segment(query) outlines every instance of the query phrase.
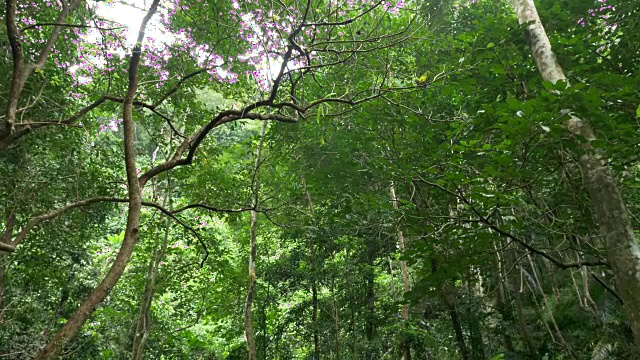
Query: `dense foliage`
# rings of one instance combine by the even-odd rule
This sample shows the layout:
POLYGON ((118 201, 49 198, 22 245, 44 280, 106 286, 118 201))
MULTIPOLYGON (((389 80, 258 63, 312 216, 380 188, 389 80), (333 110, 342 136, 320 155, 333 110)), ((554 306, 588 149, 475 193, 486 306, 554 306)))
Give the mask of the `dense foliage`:
POLYGON ((620 278, 611 248, 580 161, 593 151, 607 161, 625 205, 632 230, 640 233, 639 141, 640 117, 640 2, 615 0, 579 1, 534 1, 566 81, 544 81, 530 48, 531 36, 508 1, 242 0, 107 0, 0 0, 4 25, 0 33, 0 225, 0 359, 493 359, 639 359, 633 324, 640 311, 622 303, 640 292, 640 274, 634 284, 620 278), (567 123, 576 116, 588 120, 596 136, 589 138, 568 130, 567 123))

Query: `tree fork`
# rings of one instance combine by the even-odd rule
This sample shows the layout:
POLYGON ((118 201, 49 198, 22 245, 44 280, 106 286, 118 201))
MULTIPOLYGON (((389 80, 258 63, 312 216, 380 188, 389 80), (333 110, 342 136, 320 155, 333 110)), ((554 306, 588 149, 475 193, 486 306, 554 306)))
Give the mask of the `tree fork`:
POLYGON ((154 0, 150 7, 141 24, 136 44, 133 49, 129 67, 129 83, 123 109, 123 123, 125 166, 127 178, 129 203, 128 208, 127 223, 124 238, 120 250, 106 276, 98 286, 82 303, 65 324, 48 342, 34 358, 34 360, 46 360, 55 358, 59 355, 63 348, 79 331, 98 305, 105 299, 121 277, 131 256, 140 232, 139 225, 142 205, 141 186, 137 177, 135 150, 135 123, 133 119, 133 103, 138 85, 138 66, 140 62, 142 45, 147 24, 158 8, 160 0, 154 0))

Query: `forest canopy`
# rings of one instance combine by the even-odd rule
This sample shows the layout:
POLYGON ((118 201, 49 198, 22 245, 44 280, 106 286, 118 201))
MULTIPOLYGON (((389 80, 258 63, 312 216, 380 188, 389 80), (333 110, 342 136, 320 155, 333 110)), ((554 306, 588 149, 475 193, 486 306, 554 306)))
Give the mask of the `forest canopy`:
POLYGON ((0 0, 0 330, 0 359, 465 359, 638 359, 640 355, 640 168, 640 1, 467 0, 0 0))

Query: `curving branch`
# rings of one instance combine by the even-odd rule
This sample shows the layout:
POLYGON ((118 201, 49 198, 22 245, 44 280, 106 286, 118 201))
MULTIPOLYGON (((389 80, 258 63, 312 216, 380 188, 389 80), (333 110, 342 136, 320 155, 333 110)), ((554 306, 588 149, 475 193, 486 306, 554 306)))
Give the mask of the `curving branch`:
MULTIPOLYGON (((20 31, 17 26, 16 7, 16 0, 6 0, 6 17, 5 22, 12 55, 13 67, 12 75, 7 104, 5 110, 5 117, 4 121, 0 123, 0 150, 4 150, 14 141, 25 134, 25 131, 18 136, 12 136, 15 131, 15 124, 18 105, 26 82, 33 72, 42 68, 45 64, 47 59, 58 39, 63 27, 59 25, 54 25, 52 32, 41 51, 36 62, 34 63, 25 64, 25 60, 23 52, 23 47, 20 37, 20 31)), ((85 1, 81 0, 74 0, 70 5, 64 2, 61 10, 55 23, 63 23, 75 9, 76 9, 85 1)))
POLYGON ((336 22, 322 22, 306 23, 302 24, 302 27, 310 27, 333 26, 342 26, 350 24, 374 10, 384 3, 384 0, 380 0, 365 11, 361 12, 356 16, 342 21, 336 22))
POLYGON ((9 252, 14 252, 16 248, 25 238, 32 229, 41 223, 55 218, 67 211, 75 208, 88 206, 100 202, 124 202, 128 200, 111 197, 100 196, 68 204, 55 210, 42 214, 31 219, 11 241, 11 233, 5 234, 4 241, 0 242, 0 251, 9 252))
POLYGON ((56 125, 71 126, 75 126, 75 122, 93 110, 101 105, 107 100, 108 96, 104 95, 92 103, 79 110, 67 119, 56 121, 50 121, 30 122, 14 124, 14 127, 21 127, 5 137, 0 137, 0 151, 8 148, 11 144, 31 131, 42 127, 56 125))
MULTIPOLYGON (((56 218, 66 212, 73 209, 81 207, 86 207, 100 202, 123 203, 128 203, 130 199, 126 198, 99 196, 68 204, 52 211, 37 216, 28 221, 28 222, 16 236, 12 240, 12 233, 15 217, 15 213, 9 213, 5 222, 5 226, 6 230, 0 239, 0 251, 9 252, 15 252, 17 246, 21 244, 31 230, 43 222, 56 218)), ((190 204, 178 209, 171 211, 156 203, 142 200, 141 204, 146 207, 151 207, 156 209, 179 224, 193 234, 198 240, 203 249, 205 256, 202 262, 204 262, 208 256, 209 252, 207 247, 199 233, 191 226, 186 223, 175 215, 188 209, 201 208, 211 211, 223 213, 234 213, 254 210, 254 208, 230 209, 225 209, 217 208, 204 204, 190 204)), ((268 210, 255 210, 258 212, 264 212, 268 210)))
POLYGON ((223 213, 237 213, 251 211, 263 212, 267 210, 259 210, 254 207, 235 209, 225 209, 219 208, 204 204, 198 203, 190 204, 177 209, 172 211, 173 214, 179 213, 187 210, 192 209, 198 208, 203 209, 214 212, 223 213))
POLYGON ((429 181, 418 176, 419 181, 427 185, 438 189, 458 199, 468 206, 471 211, 475 214, 478 219, 477 222, 491 229, 500 235, 514 241, 532 253, 543 257, 561 269, 575 268, 579 268, 583 266, 610 266, 607 262, 599 260, 589 261, 583 261, 566 263, 559 260, 545 252, 534 247, 527 241, 511 233, 504 230, 489 220, 490 217, 482 214, 478 209, 473 206, 469 200, 460 193, 456 193, 438 184, 429 181))
POLYGON ((26 26, 20 29, 20 34, 28 30, 34 29, 39 27, 48 26, 66 27, 73 28, 92 28, 100 30, 116 30, 126 28, 122 26, 116 27, 111 27, 107 28, 96 26, 91 25, 75 24, 56 22, 44 22, 42 23, 38 23, 26 26))

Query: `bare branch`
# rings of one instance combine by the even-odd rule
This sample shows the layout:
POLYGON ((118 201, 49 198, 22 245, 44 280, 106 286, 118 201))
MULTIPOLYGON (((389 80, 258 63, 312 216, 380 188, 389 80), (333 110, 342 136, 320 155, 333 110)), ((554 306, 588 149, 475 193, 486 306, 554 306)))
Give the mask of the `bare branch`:
POLYGON ((38 27, 49 26, 67 27, 74 28, 92 28, 100 30, 105 30, 107 31, 112 30, 116 30, 125 28, 124 26, 116 27, 105 28, 97 26, 90 25, 74 24, 65 23, 51 22, 45 22, 43 23, 38 23, 30 25, 24 27, 19 30, 21 33, 31 29, 34 29, 38 27))
POLYGON ((381 0, 374 4, 368 9, 360 13, 356 16, 342 21, 336 22, 325 22, 305 23, 301 26, 306 27, 310 27, 317 26, 315 27, 326 26, 341 26, 350 24, 377 8, 385 1, 381 0))
POLYGON ((180 208, 172 211, 173 214, 179 213, 189 209, 199 208, 214 212, 223 213, 237 213, 250 211, 254 210, 259 211, 253 207, 248 208, 232 209, 226 209, 218 208, 204 204, 196 203, 194 204, 190 204, 180 208))
POLYGON ((72 126, 75 122, 88 113, 102 104, 107 100, 107 96, 105 95, 78 111, 70 117, 64 120, 47 122, 35 122, 14 124, 14 126, 20 126, 23 127, 13 132, 4 138, 0 137, 0 151, 7 148, 18 139, 35 129, 52 125, 63 125, 72 126))
POLYGON ((75 208, 88 206, 100 202, 124 202, 128 200, 111 197, 107 197, 101 196, 87 199, 66 205, 57 209, 32 218, 16 236, 13 240, 10 240, 11 235, 8 236, 10 241, 0 242, 0 251, 13 252, 16 248, 24 239, 31 230, 36 226, 45 221, 53 219, 67 211, 75 208))
POLYGON ((438 184, 426 180, 419 176, 418 179, 422 182, 430 186, 438 189, 460 200, 469 207, 474 214, 478 217, 480 223, 495 231, 500 235, 516 242, 532 253, 542 256, 561 269, 574 268, 579 268, 582 266, 608 266, 608 263, 600 260, 592 261, 584 261, 568 263, 565 263, 557 259, 543 251, 537 249, 528 243, 529 242, 500 228, 493 223, 470 203, 468 199, 461 194, 458 194, 438 184))
MULTIPOLYGON (((5 139, 11 136, 15 129, 15 123, 18 104, 25 84, 30 75, 36 70, 41 69, 44 65, 62 30, 62 26, 54 26, 51 34, 41 51, 36 62, 25 66, 22 44, 20 40, 20 31, 17 26, 16 15, 16 0, 6 0, 6 21, 7 33, 12 53, 13 67, 12 77, 7 105, 5 112, 5 119, 0 125, 0 150, 4 150, 10 142, 6 143, 5 139)), ((83 0, 74 0, 72 4, 68 5, 64 2, 56 23, 64 23, 70 13, 82 4, 83 0)), ((24 135, 23 134, 10 141, 12 141, 24 135)))

